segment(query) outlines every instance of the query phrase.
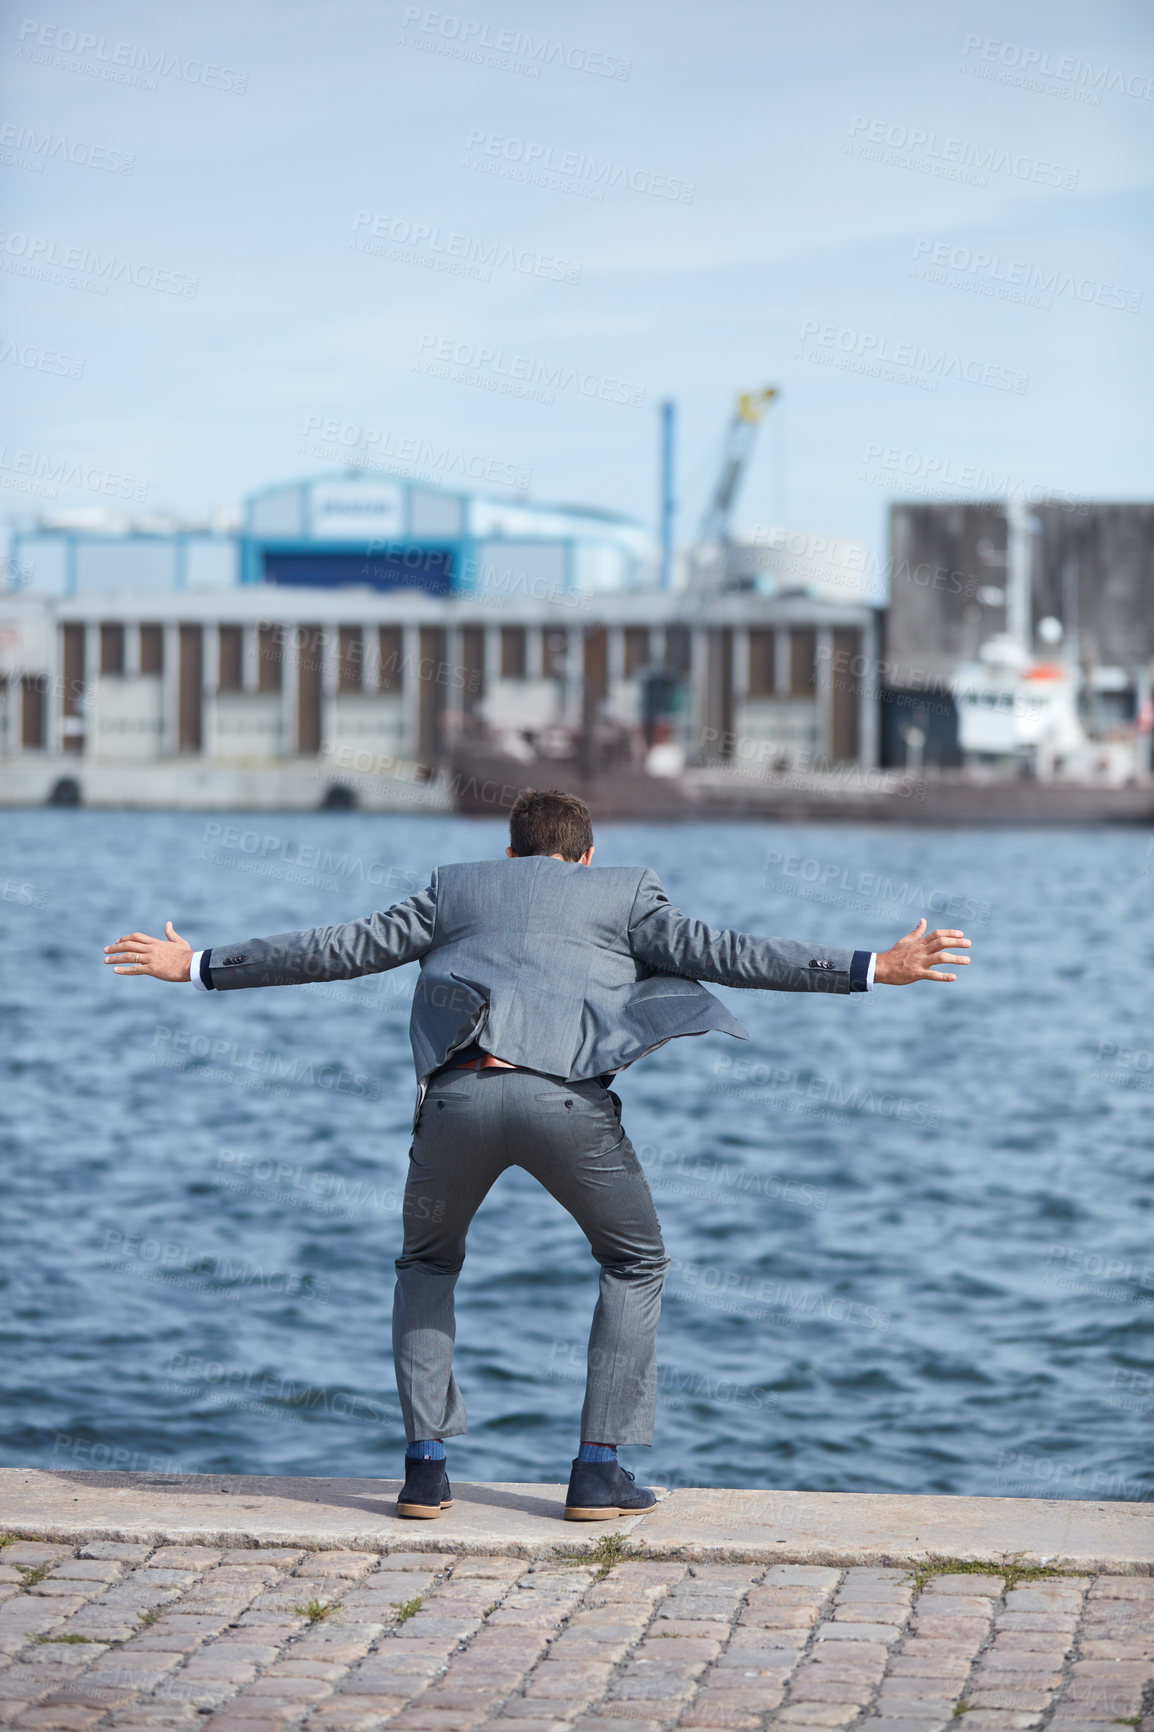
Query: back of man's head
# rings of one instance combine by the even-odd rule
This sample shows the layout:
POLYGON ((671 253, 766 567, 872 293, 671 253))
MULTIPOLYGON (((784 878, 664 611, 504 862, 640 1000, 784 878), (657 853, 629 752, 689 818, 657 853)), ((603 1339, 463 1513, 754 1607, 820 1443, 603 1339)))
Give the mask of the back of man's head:
POLYGON ((519 796, 510 811, 510 848, 515 856, 560 855, 565 861, 578 862, 593 844, 593 831, 588 808, 579 798, 559 790, 540 791, 526 788, 519 796))

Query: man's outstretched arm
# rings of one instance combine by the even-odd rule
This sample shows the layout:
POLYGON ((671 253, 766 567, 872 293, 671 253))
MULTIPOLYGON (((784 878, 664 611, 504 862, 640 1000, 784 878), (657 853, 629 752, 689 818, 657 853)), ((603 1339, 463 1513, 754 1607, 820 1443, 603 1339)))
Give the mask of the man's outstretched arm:
POLYGON ((228 990, 261 986, 298 984, 351 978, 396 967, 421 958, 431 946, 436 916, 436 877, 427 889, 386 910, 346 924, 248 940, 196 953, 167 921, 163 940, 139 932, 127 935, 106 948, 104 961, 118 973, 149 975, 160 980, 192 983, 208 990, 228 990), (194 974, 189 973, 195 959, 198 963, 194 974))
MULTIPOLYGON (((815 946, 794 940, 756 936, 729 929, 715 929, 686 916, 671 905, 655 874, 647 871, 639 886, 629 920, 629 942, 634 957, 655 971, 728 986, 785 991, 819 991, 844 994, 865 988, 871 953, 841 947, 815 946)), ((969 949, 969 942, 959 930, 926 933, 924 920, 888 951, 876 955, 873 967, 873 984, 904 984, 921 979, 952 981, 957 976, 936 971, 938 963, 968 964, 968 957, 951 954, 951 949, 969 949)))

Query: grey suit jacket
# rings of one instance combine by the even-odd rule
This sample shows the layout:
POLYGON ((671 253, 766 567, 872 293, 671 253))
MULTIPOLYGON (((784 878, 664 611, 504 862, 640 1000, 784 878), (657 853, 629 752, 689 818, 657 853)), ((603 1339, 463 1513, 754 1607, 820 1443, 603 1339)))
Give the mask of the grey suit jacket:
POLYGON ((748 1039, 745 1029, 700 981, 736 987, 846 994, 864 984, 868 953, 712 929, 673 908, 652 869, 594 868, 537 856, 440 867, 425 890, 379 913, 345 924, 213 947, 202 956, 202 984, 217 990, 347 979, 418 961, 422 967, 412 1006, 410 1035, 419 1088, 418 1111, 429 1076, 455 1052, 473 1042, 506 1061, 561 1078, 579 1081, 618 1071, 672 1038, 715 1030, 748 1039))

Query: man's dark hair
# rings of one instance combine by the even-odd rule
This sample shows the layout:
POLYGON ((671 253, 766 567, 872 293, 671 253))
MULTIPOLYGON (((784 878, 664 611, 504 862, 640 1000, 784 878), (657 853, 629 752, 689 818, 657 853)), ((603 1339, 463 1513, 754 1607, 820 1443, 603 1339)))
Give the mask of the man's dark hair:
POLYGON ((588 808, 579 798, 560 790, 540 791, 528 788, 519 795, 510 812, 510 846, 517 856, 549 855, 559 854, 567 861, 576 862, 593 843, 593 829, 588 808))

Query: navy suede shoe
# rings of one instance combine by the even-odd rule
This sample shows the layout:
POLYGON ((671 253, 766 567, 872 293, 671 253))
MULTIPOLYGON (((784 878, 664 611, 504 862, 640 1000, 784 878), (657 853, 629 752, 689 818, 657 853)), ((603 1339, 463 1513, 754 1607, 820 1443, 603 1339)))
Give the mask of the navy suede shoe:
POLYGON ((414 1519, 436 1519, 445 1510, 452 1507, 452 1496, 444 1460, 417 1459, 405 1456, 406 1478, 396 1506, 397 1516, 414 1519))
POLYGON ((654 1507, 656 1502, 655 1493, 649 1489, 636 1487, 633 1474, 623 1469, 616 1460, 608 1462, 584 1462, 574 1458, 564 1512, 564 1520, 606 1520, 622 1516, 643 1513, 654 1507))

